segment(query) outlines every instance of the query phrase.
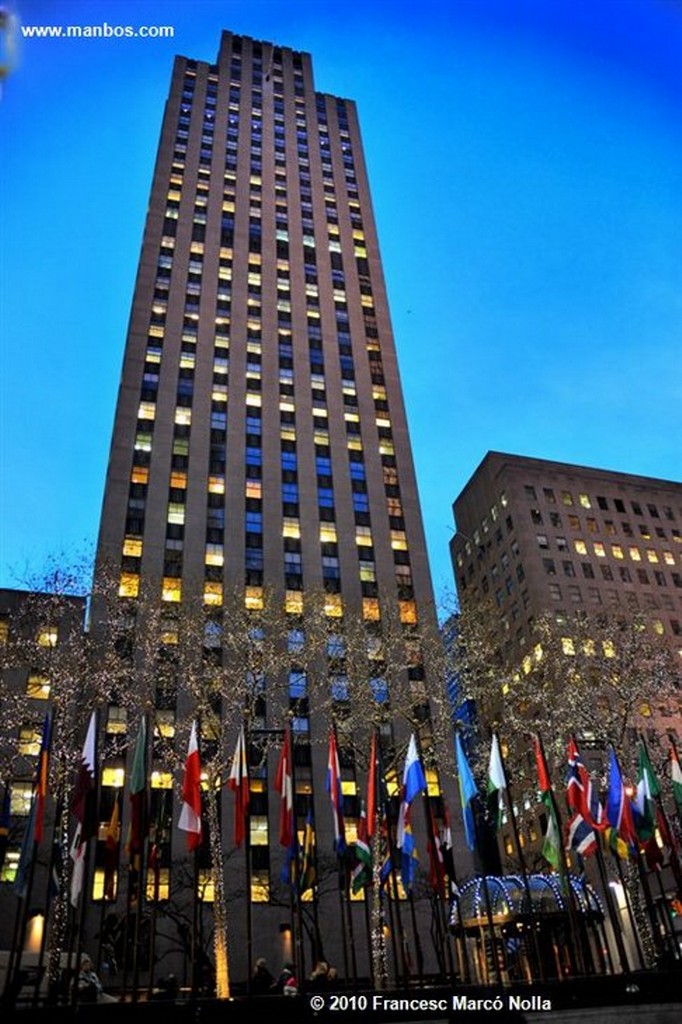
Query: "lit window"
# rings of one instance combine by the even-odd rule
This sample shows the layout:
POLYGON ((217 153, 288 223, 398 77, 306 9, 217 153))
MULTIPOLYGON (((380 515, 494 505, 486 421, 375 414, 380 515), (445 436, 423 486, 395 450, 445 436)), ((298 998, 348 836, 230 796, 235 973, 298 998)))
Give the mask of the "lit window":
POLYGON ((123 549, 123 555, 129 557, 141 557, 143 544, 142 539, 134 536, 126 536, 124 540, 123 549))
POLYGON ((30 812, 33 793, 33 782, 24 782, 16 781, 11 784, 10 807, 10 815, 27 816, 30 812))
POLYGON ((206 581, 204 585, 204 605, 221 606, 223 602, 223 590, 222 583, 214 581, 206 581))
POLYGON ((343 617, 343 603, 341 595, 337 594, 325 594, 325 599, 324 612, 327 617, 343 617))
POLYGON ((170 869, 167 867, 152 867, 147 870, 146 898, 148 902, 167 901, 170 895, 170 869))
POLYGON ((178 406, 175 411, 174 421, 176 425, 180 425, 187 426, 191 425, 191 418, 192 414, 190 408, 182 406, 178 406))
POLYGON ((572 639, 567 637, 561 638, 562 650, 564 654, 569 655, 575 655, 575 647, 574 643, 572 639))
POLYGON ((173 786, 173 777, 171 772, 155 770, 151 772, 150 780, 152 789, 159 789, 170 790, 173 786))
POLYGON ((641 559, 641 554, 638 548, 634 546, 629 546, 629 553, 631 560, 639 562, 641 559))
POLYGON ((619 545, 612 545, 611 547, 613 556, 618 559, 623 559, 624 555, 622 547, 619 545))
POLYGON ((362 605, 362 616, 365 621, 378 621, 380 618, 380 610, 378 598, 363 598, 362 605))
POLYGON ((154 734, 171 740, 175 735, 175 714, 172 710, 164 709, 157 709, 154 714, 154 734))
POLYGON ((137 484, 142 484, 144 485, 148 483, 149 473, 149 469, 145 467, 134 466, 131 475, 131 482, 137 484))
POLYGON ((215 900, 215 886, 214 877, 211 871, 207 869, 203 869, 198 871, 197 886, 197 896, 200 902, 205 903, 213 903, 215 900))
POLYGON ((222 545, 214 544, 206 544, 205 561, 205 565, 217 566, 219 567, 224 565, 224 553, 222 545))
POLYGON ((41 700, 47 700, 50 695, 50 681, 48 677, 35 673, 30 673, 28 677, 26 689, 26 695, 31 698, 41 700))
POLYGON ((394 550, 407 550, 407 546, 406 535, 404 531, 394 530, 390 530, 391 540, 391 548, 394 550))
POLYGON ((577 553, 583 555, 587 554, 587 547, 586 543, 582 540, 575 540, 574 545, 575 549, 577 553))
POLYGON ((613 642, 609 640, 604 640, 602 646, 605 657, 610 658, 615 658, 615 648, 613 642))
POLYGON ((653 563, 659 563, 658 553, 653 549, 647 549, 647 558, 648 562, 653 563))
POLYGON ((663 554, 664 562, 668 565, 675 565, 675 559, 673 553, 669 551, 664 551, 663 554))
POLYGON ((162 584, 162 600, 168 602, 180 602, 182 598, 182 582, 180 578, 168 577, 164 577, 162 584))
POLYGON ((320 543, 337 543, 337 536, 336 525, 333 523, 322 522, 320 526, 320 543))
POLYGON ((569 506, 573 506, 573 498, 571 492, 566 491, 562 491, 562 501, 564 505, 569 506))
POLYGON ((138 419, 147 420, 154 420, 155 418, 156 405, 152 402, 141 402, 138 409, 138 419))
POLYGON ((587 494, 579 494, 579 504, 583 507, 588 509, 592 508, 590 499, 587 494))
POLYGON ((663 635, 665 631, 664 626, 662 620, 657 619, 652 622, 652 627, 654 631, 657 635, 663 635))
POLYGON ((225 478, 222 476, 209 476, 208 483, 208 489, 209 493, 220 494, 225 494, 225 478))
POLYGON ((304 607, 303 592, 296 590, 287 590, 285 593, 285 610, 286 614, 299 615, 303 614, 304 607))
POLYGON ((597 542, 593 544, 594 550, 597 557, 602 558, 606 557, 606 553, 605 548, 603 543, 597 542))
POLYGON ((177 471, 172 471, 170 478, 170 487, 176 489, 186 489, 187 485, 187 475, 185 472, 177 471))
POLYGON ((137 598, 139 593, 140 578, 138 573, 122 572, 120 578, 118 592, 118 597, 129 598, 137 598))
POLYGON ((42 736, 41 728, 31 725, 25 725, 19 728, 18 747, 19 754, 28 757, 36 757, 40 752, 42 736))
POLYGON ((185 505, 181 503, 169 503, 167 518, 168 523, 175 525, 184 525, 185 521, 185 505))
POLYGON ((298 518, 285 517, 283 520, 283 529, 282 533, 283 537, 288 538, 299 539, 301 535, 300 528, 300 522, 298 518))
POLYGON ((261 610, 263 607, 263 587, 245 587, 245 607, 249 610, 261 610))
POLYGON ((56 647, 58 636, 58 631, 56 626, 47 626, 38 630, 36 637, 37 644, 42 647, 56 647))
POLYGON ((408 600, 404 601, 399 601, 399 611, 400 621, 404 624, 413 624, 417 622, 417 616, 416 603, 412 600, 408 600))
POLYGON ((107 710, 106 732, 110 735, 125 735, 127 732, 127 710, 124 706, 110 705, 107 710))
POLYGON ((101 780, 101 785, 105 787, 122 788, 125 781, 125 771, 123 767, 117 766, 106 766, 102 769, 101 780))

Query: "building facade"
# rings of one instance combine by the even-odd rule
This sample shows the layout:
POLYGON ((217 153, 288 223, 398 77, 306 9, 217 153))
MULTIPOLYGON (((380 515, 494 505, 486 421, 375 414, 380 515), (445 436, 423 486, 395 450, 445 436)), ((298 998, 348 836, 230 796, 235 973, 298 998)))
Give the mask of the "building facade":
MULTIPOLYGON (((192 710, 178 656, 188 609, 196 609, 203 631, 202 666, 261 688, 250 723, 251 796, 249 894, 255 910, 252 954, 278 960, 288 897, 281 894, 280 875, 285 854, 277 842, 279 805, 272 791, 281 729, 291 727, 295 745, 297 826, 300 833, 314 810, 320 863, 333 847, 332 822, 324 782, 327 766, 326 740, 332 719, 342 726, 351 680, 344 632, 352 625, 364 636, 367 683, 383 706, 382 739, 396 770, 409 730, 404 717, 423 722, 428 714, 424 635, 436 637, 437 629, 417 490, 359 125, 354 102, 315 91, 310 55, 225 32, 216 65, 177 57, 163 122, 125 351, 98 542, 94 630, 116 630, 131 688, 144 673, 152 677, 154 732, 185 742, 192 710), (249 672, 224 637, 241 628, 244 642, 260 630, 269 606, 283 611, 278 697, 265 670, 249 672), (312 706, 312 675, 333 698, 325 708, 312 706), (301 653, 312 634, 308 613, 322 620, 315 650, 301 653), (403 651, 393 663, 386 653, 388 627, 403 651), (394 688, 408 695, 412 715, 399 715, 394 688), (259 625, 234 626, 245 609, 259 625)), ((355 837, 366 768, 348 730, 339 737, 348 841, 355 837)), ((171 869, 185 842, 174 827, 164 861, 166 896, 179 884, 171 869)), ((238 733, 235 709, 224 689, 214 707, 231 744, 238 733)), ((152 786, 168 789, 173 781, 155 745, 150 749, 152 786)), ((237 976, 245 977, 244 912, 240 910, 233 942, 237 976)), ((241 852, 228 863, 228 889, 237 893, 245 878, 241 852)), ((338 905, 335 881, 327 903, 320 885, 316 923, 338 905)), ((327 930, 330 954, 341 967, 341 934, 337 926, 327 930)), ((226 792, 220 806, 229 835, 233 803, 226 792)), ((432 772, 429 787, 438 814, 438 784, 432 772)), ((216 732, 205 728, 202 744, 216 744, 216 732)))
POLYGON ((457 531, 451 542, 451 554, 460 602, 465 603, 478 597, 490 598, 499 610, 501 632, 512 650, 521 653, 528 647, 533 619, 546 612, 567 613, 583 607, 587 612, 613 611, 630 616, 641 614, 651 620, 660 639, 668 643, 678 662, 682 657, 682 485, 673 482, 489 451, 453 505, 457 531))

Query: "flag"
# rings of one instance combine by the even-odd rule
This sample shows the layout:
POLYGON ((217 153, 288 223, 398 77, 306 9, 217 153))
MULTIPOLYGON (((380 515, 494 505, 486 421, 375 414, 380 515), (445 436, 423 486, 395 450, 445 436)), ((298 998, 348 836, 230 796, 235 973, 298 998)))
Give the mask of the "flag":
POLYGON ((287 727, 285 734, 275 779, 275 786, 280 798, 279 837, 279 841, 282 846, 290 848, 295 834, 294 821, 293 788, 290 732, 287 727))
POLYGON ((606 817, 609 826, 608 833, 609 846, 621 858, 628 858, 631 852, 636 849, 636 841, 630 801, 627 797, 615 750, 611 747, 609 751, 609 776, 606 817))
POLYGON ((534 741, 534 747, 541 799, 545 808, 547 823, 541 852, 543 856, 551 866, 558 870, 561 864, 560 849, 561 838, 557 820, 548 769, 540 736, 535 736, 534 741))
POLYGON ((84 842, 96 834, 98 825, 95 805, 96 785, 95 747, 96 739, 96 715, 94 711, 90 717, 79 766, 77 770, 71 809, 81 828, 80 841, 84 842))
POLYGON ((14 882, 14 889, 16 896, 20 899, 24 899, 28 892, 31 870, 35 855, 35 831, 37 811, 37 797, 33 795, 29 815, 23 835, 17 871, 14 882))
POLYGON ((200 786, 201 772, 197 733, 196 720, 192 724, 185 769, 182 791, 182 798, 183 802, 179 820, 178 827, 186 833, 187 850, 195 850, 201 845, 202 837, 201 804, 201 790, 200 786))
POLYGON ((308 813, 305 825, 301 858, 299 885, 299 893, 302 895, 313 889, 316 881, 316 864, 315 849, 316 841, 311 808, 308 813))
POLYGON ((363 804, 358 825, 356 842, 354 848, 356 862, 351 874, 351 887, 354 894, 358 892, 372 882, 372 858, 369 843, 366 812, 363 804))
POLYGON ((407 893, 412 887, 416 872, 416 866, 418 859, 415 839, 412 831, 411 818, 411 805, 404 801, 403 806, 405 810, 402 825, 402 840, 400 844, 401 858, 401 876, 403 887, 407 893))
POLYGON ((85 858, 88 841, 97 832, 96 807, 96 774, 95 753, 96 731, 96 715, 94 711, 90 718, 74 788, 71 808, 77 822, 70 850, 70 856, 73 862, 70 891, 70 901, 72 906, 77 906, 84 880, 85 858))
POLYGON ((494 825, 496 831, 500 828, 503 810, 502 795, 507 786, 505 773, 497 733, 492 734, 491 746, 487 785, 487 801, 490 818, 494 825))
POLYGON ((448 883, 448 895, 454 894, 457 890, 456 874, 454 860, 451 826, 449 812, 447 806, 444 807, 444 820, 440 838, 440 845, 442 853, 443 866, 448 883))
POLYGON ((50 874, 48 888, 48 900, 51 901, 58 895, 62 879, 63 865, 63 854, 62 845, 59 836, 59 829, 57 826, 53 833, 52 852, 51 857, 50 874))
POLYGON ((11 824, 11 792, 9 783, 5 783, 2 804, 0 808, 0 872, 4 865, 11 824))
POLYGON ((431 824, 430 835, 427 846, 429 857, 429 882, 434 892, 441 897, 446 895, 445 884, 445 872, 443 856, 442 838, 438 831, 433 813, 429 806, 430 824, 431 824))
POLYGON ((131 861, 136 860, 135 868, 139 867, 139 861, 143 850, 145 835, 145 828, 147 788, 146 759, 146 717, 142 716, 136 743, 129 785, 130 815, 130 830, 129 849, 131 861))
POLYGON ((455 736, 455 742, 459 792, 466 840, 468 848, 472 851, 476 848, 476 837, 473 801, 477 794, 477 788, 464 750, 459 731, 455 736))
POLYGON ((250 792, 244 728, 242 724, 238 736, 227 786, 235 793, 234 827, 234 840, 236 847, 240 846, 246 835, 246 826, 250 797, 250 792))
POLYGON ((633 812, 633 820, 636 836, 641 842, 645 843, 653 837, 656 825, 656 810, 655 799, 660 793, 660 787, 652 766, 644 743, 640 741, 638 753, 638 763, 636 793, 632 808, 633 812))
POLYGON ((676 748, 671 745, 671 777, 673 794, 679 816, 682 820, 682 768, 676 748))
POLYGON ((118 791, 116 791, 111 817, 105 832, 105 859, 104 872, 103 895, 105 900, 113 901, 116 896, 116 885, 119 861, 120 813, 118 791))
POLYGON ((397 836, 396 845, 400 850, 403 846, 404 835, 409 819, 409 809, 415 797, 426 790, 426 781, 417 751, 415 737, 413 733, 409 742, 405 761, 401 791, 401 803, 397 827, 397 836))
POLYGON ((35 842, 40 843, 43 835, 44 815, 48 786, 49 755, 51 738, 51 719, 47 713, 44 720, 39 756, 36 785, 36 803, 35 842))
POLYGON ((571 737, 568 747, 568 766, 566 796, 567 805, 571 813, 567 826, 566 849, 573 849, 583 857, 594 853, 597 848, 597 839, 593 824, 593 814, 597 818, 600 827, 603 814, 601 806, 593 791, 589 774, 580 757, 575 739, 571 737))
POLYGON ((415 735, 411 734, 404 767, 403 779, 404 799, 409 806, 417 795, 427 790, 427 784, 420 760, 418 755, 415 735))
POLYGON ((334 730, 330 730, 327 774, 326 781, 326 789, 330 796, 333 817, 334 831, 334 848, 338 856, 342 856, 346 850, 345 833, 345 827, 343 811, 343 799, 340 768, 338 752, 334 730))
POLYGON ((367 833, 369 839, 374 835, 376 822, 377 804, 377 736, 375 729, 372 734, 370 748, 370 755, 368 769, 367 810, 367 833))

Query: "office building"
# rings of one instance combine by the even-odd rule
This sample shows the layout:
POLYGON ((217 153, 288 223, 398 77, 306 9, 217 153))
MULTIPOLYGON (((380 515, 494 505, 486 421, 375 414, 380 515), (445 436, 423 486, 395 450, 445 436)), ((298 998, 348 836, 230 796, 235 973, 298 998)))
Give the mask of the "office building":
POLYGON ((450 544, 459 598, 463 604, 487 596, 498 607, 501 634, 507 639, 510 651, 522 652, 529 642, 533 619, 548 611, 567 613, 579 609, 649 617, 662 641, 667 642, 679 661, 682 654, 682 485, 673 482, 489 451, 453 505, 457 531, 450 544))
MULTIPOLYGON (((272 600, 289 616, 286 637, 292 657, 287 708, 265 689, 253 730, 274 733, 291 710, 297 750, 297 824, 301 831, 314 804, 320 857, 332 850, 331 818, 324 789, 329 714, 316 721, 296 654, 310 609, 320 594, 329 640, 318 652, 331 690, 342 700, 346 684, 341 634, 349 621, 365 623, 377 694, 391 685, 382 677, 381 632, 388 620, 408 638, 437 630, 412 457, 357 113, 353 101, 316 92, 310 55, 225 32, 216 65, 180 57, 175 60, 156 163, 126 346, 105 491, 97 558, 100 595, 95 605, 95 630, 125 625, 132 679, 146 656, 152 614, 160 615, 160 662, 155 728, 170 736, 192 705, 183 695, 181 671, 166 685, 185 609, 200 606, 205 620, 205 663, 226 668, 230 654, 220 641, 233 600, 258 613, 272 600)), ((273 900, 284 855, 277 842, 278 802, 271 791, 276 763, 274 745, 251 788, 251 896, 254 906, 255 951, 277 961, 283 908, 273 900)), ((366 778, 341 741, 348 836, 353 837, 366 778)), ((424 709, 426 656, 416 640, 399 675, 424 709)), ((238 978, 245 975, 244 947, 232 936, 238 978)), ((161 762, 153 762, 155 785, 171 785, 161 762)), ((341 962, 338 928, 328 938, 337 964, 341 962)), ((222 810, 229 820, 233 803, 226 792, 222 810)), ((174 830, 173 847, 181 856, 183 839, 174 830)), ((171 893, 179 878, 166 875, 171 893)), ((395 726, 403 744, 406 726, 395 726)))

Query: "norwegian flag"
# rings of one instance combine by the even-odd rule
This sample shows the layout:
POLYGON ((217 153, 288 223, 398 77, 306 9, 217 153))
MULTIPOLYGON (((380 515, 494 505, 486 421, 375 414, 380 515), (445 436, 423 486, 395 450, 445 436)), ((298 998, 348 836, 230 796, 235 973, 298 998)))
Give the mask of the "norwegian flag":
POLYGON ((566 797, 567 804, 571 814, 567 827, 566 849, 573 849, 582 856, 587 856, 595 852, 597 848, 596 830, 601 831, 605 826, 603 809, 593 788, 589 774, 581 759, 574 737, 571 737, 568 747, 568 767, 566 797))

